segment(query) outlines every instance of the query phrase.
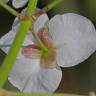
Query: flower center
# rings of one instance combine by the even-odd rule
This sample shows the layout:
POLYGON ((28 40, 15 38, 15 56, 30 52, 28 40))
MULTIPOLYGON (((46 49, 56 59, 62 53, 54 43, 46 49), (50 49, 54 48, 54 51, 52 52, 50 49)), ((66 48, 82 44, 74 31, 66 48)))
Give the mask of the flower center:
POLYGON ((24 48, 23 47, 22 53, 25 57, 34 59, 35 58, 40 58, 41 62, 40 61, 41 67, 49 68, 53 68, 56 67, 56 54, 57 56, 56 48, 54 46, 53 41, 47 29, 47 28, 44 27, 40 29, 37 35, 38 35, 39 38, 44 45, 44 47, 45 45, 48 50, 48 51, 42 49, 37 45, 33 44, 29 45, 24 48))

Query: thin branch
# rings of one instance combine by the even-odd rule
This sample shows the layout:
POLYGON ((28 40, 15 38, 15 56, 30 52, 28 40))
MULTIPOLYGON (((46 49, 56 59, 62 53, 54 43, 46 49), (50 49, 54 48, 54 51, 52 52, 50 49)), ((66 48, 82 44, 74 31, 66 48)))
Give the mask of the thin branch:
POLYGON ((9 6, 1 0, 0 1, 0 6, 1 6, 13 15, 17 17, 19 14, 18 12, 9 6))

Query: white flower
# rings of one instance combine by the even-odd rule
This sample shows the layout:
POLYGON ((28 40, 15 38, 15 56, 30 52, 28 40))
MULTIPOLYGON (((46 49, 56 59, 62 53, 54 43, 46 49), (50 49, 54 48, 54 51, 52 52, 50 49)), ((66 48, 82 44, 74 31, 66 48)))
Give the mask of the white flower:
MULTIPOLYGON (((90 20, 82 16, 75 14, 71 13, 67 13, 67 14, 62 15, 58 15, 54 16, 49 22, 47 15, 45 14, 41 15, 37 20, 34 25, 34 28, 36 32, 39 32, 41 28, 45 26, 48 30, 52 38, 54 46, 58 47, 57 48, 56 51, 57 51, 55 63, 56 63, 56 66, 52 68, 47 68, 40 66, 42 65, 40 62, 41 59, 39 58, 32 59, 28 58, 25 57, 27 56, 22 55, 22 48, 21 48, 16 60, 16 61, 10 74, 8 79, 9 79, 10 82, 21 91, 28 92, 51 92, 55 91, 57 87, 58 87, 62 77, 62 72, 60 68, 61 67, 70 67, 78 64, 82 62, 90 56, 96 49, 96 43, 95 45, 96 39, 96 32, 94 27, 90 20)), ((1 44, 12 44, 14 38, 18 29, 19 25, 19 20, 16 18, 11 31, 1 38, 0 43, 1 44)), ((32 36, 32 35, 27 34, 23 44, 25 46, 36 43, 32 36)), ((9 48, 2 48, 3 51, 7 53, 8 53, 9 48)), ((50 61, 50 56, 48 60, 45 61, 47 62, 49 60, 50 61)), ((30 50, 30 53, 34 51, 30 50)), ((29 52, 28 55, 30 55, 29 52)))

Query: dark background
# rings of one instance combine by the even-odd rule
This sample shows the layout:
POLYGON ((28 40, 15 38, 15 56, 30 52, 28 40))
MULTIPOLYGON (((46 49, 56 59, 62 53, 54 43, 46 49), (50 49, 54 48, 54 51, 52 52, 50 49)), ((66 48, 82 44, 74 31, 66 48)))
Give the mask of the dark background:
MULTIPOLYGON (((68 68, 62 68, 63 74, 63 78, 60 85, 56 91, 56 92, 65 93, 63 92, 68 93, 75 93, 84 94, 88 94, 88 92, 92 91, 96 91, 96 74, 95 76, 96 72, 96 53, 93 54, 93 55, 88 58, 90 59, 88 59, 84 62, 74 67, 68 68)), ((60 14, 72 12, 80 14, 87 17, 93 21, 94 25, 96 25, 96 0, 64 0, 64 1, 52 10, 48 12, 49 18, 50 18, 55 15, 58 14, 60 14)), ((15 17, 10 14, 2 8, 0 6, 0 37, 7 33, 11 28, 11 26, 15 17)), ((39 0, 38 5, 39 8, 41 8, 51 1, 53 0, 39 0)), ((5 85, 5 88, 9 90, 14 90, 12 91, 18 90, 15 88, 7 81, 5 85)), ((1 64, 4 59, 5 55, 0 49, 0 63, 1 61, 1 64)), ((11 6, 11 5, 10 1, 8 4, 11 6)), ((21 10, 22 9, 17 10, 20 12, 21 10)))

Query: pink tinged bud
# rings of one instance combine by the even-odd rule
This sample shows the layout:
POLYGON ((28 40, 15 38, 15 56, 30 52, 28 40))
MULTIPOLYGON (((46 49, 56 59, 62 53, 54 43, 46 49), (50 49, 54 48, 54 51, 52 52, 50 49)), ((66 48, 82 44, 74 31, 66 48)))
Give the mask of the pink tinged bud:
POLYGON ((22 54, 26 57, 32 59, 36 59, 40 58, 41 54, 41 53, 38 46, 33 44, 34 45, 29 45, 23 48, 22 50, 22 54))
POLYGON ((45 45, 46 46, 49 48, 54 46, 53 45, 52 39, 49 33, 48 33, 46 28, 44 27, 42 28, 41 28, 38 34, 40 38, 45 45))

